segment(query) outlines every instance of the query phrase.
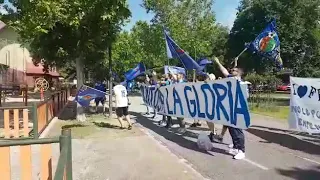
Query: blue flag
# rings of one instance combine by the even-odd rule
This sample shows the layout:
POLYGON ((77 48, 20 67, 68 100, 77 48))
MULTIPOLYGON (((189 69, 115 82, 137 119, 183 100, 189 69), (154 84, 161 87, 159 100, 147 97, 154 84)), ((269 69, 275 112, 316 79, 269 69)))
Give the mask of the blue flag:
POLYGON ((199 71, 200 67, 197 62, 196 62, 182 49, 181 49, 169 35, 167 30, 164 30, 166 43, 167 47, 167 52, 168 58, 174 58, 179 59, 184 66, 186 70, 191 70, 195 69, 199 71))
POLYGON ((198 62, 198 63, 200 67, 200 69, 198 69, 198 72, 203 71, 206 67, 208 64, 212 64, 212 61, 210 61, 207 59, 200 59, 198 62))
POLYGON ((180 73, 186 75, 186 72, 184 68, 173 66, 164 66, 164 71, 166 75, 167 73, 168 75, 169 71, 174 74, 176 74, 180 73))
POLYGON ((144 64, 140 62, 135 68, 130 70, 125 73, 125 77, 127 81, 130 81, 134 79, 138 76, 142 74, 146 71, 145 65, 144 64))
POLYGON ((81 106, 85 107, 89 107, 91 101, 96 98, 101 97, 99 98, 105 97, 106 92, 100 91, 96 89, 83 85, 78 92, 75 99, 81 106))
POLYGON ((263 31, 262 31, 250 45, 249 49, 250 49, 259 54, 270 59, 275 61, 277 65, 281 68, 283 67, 283 63, 281 58, 280 55, 280 42, 276 28, 276 23, 274 19, 263 31))

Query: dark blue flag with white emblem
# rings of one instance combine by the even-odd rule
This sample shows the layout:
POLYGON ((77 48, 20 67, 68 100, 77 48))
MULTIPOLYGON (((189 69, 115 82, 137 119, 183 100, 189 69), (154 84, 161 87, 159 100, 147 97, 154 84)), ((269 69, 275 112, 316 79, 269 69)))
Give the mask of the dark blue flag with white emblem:
POLYGON ((280 55, 280 42, 277 31, 276 27, 276 23, 274 19, 256 38, 247 48, 259 54, 272 60, 276 62, 277 65, 281 68, 283 67, 283 63, 281 58, 280 55))
POLYGON ((75 99, 81 106, 85 107, 89 107, 90 103, 90 102, 96 98, 101 97, 105 97, 106 93, 102 91, 96 89, 83 85, 79 90, 77 94, 75 99))

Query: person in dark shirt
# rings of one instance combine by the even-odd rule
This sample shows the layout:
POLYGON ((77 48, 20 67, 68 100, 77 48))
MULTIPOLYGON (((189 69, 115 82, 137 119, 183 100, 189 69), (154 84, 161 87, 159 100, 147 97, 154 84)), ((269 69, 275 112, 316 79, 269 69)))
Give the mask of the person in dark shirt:
MULTIPOLYGON (((245 157, 245 138, 242 129, 232 127, 228 126, 229 132, 232 138, 233 143, 233 147, 230 148, 229 153, 233 155, 234 155, 234 159, 238 159, 237 160, 246 158, 245 157)), ((225 77, 230 78, 234 78, 238 80, 239 81, 241 81, 241 77, 243 73, 242 69, 235 67, 230 70, 230 72, 222 65, 217 57, 214 57, 215 64, 216 63, 219 67, 220 71, 222 72, 225 77)))
MULTIPOLYGON (((106 98, 105 96, 103 97, 99 97, 95 98, 95 105, 96 103, 95 111, 97 112, 100 101, 101 103, 104 107, 106 98)), ((106 88, 105 84, 104 84, 99 81, 95 84, 95 89, 99 90, 100 91, 106 92, 106 88)))

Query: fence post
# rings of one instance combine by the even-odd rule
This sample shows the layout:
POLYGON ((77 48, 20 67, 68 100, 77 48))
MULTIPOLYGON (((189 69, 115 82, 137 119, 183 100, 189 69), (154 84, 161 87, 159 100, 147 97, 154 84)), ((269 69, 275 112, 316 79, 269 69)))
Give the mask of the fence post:
POLYGON ((62 133, 61 131, 62 136, 63 136, 67 137, 66 144, 68 147, 67 161, 66 168, 66 179, 68 180, 72 180, 73 176, 72 178, 72 144, 71 133, 71 129, 62 129, 62 133))
POLYGON ((28 85, 26 85, 24 95, 25 102, 25 106, 28 106, 28 85))
POLYGON ((52 96, 51 99, 52 97, 53 107, 53 116, 56 116, 56 107, 55 96, 54 95, 50 95, 52 96))
POLYGON ((38 121, 37 108, 37 104, 35 103, 33 103, 32 110, 33 118, 32 116, 33 120, 33 126, 34 138, 37 139, 39 138, 38 129, 38 121))
POLYGON ((2 102, 1 104, 2 100, 2 84, 0 84, 0 107, 2 107, 2 102))
POLYGON ((48 123, 49 119, 48 114, 49 116, 49 107, 50 107, 48 102, 50 102, 50 100, 45 104, 46 108, 46 123, 48 123))
POLYGON ((58 91, 57 95, 58 103, 57 114, 60 110, 60 93, 58 91))

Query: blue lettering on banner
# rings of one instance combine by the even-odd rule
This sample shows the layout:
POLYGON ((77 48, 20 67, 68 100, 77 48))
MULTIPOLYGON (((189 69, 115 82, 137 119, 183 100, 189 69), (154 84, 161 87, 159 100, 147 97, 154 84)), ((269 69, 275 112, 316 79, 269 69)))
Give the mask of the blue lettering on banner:
POLYGON ((191 117, 195 117, 196 115, 196 101, 194 100, 190 100, 188 97, 187 91, 188 91, 192 92, 192 88, 188 86, 185 86, 184 91, 184 93, 188 109, 189 113, 191 116, 191 117), (193 106, 193 110, 191 109, 191 105, 193 106))
MULTIPOLYGON (((241 82, 237 81, 236 91, 235 95, 236 94, 235 106, 234 113, 234 122, 230 122, 234 125, 238 124, 237 123, 237 120, 238 114, 242 114, 244 117, 244 119, 250 119, 250 115, 248 109, 248 107, 241 89, 240 83, 241 82), (238 104, 240 104, 240 108, 239 109, 238 104)), ((246 126, 249 126, 249 122, 248 121, 244 121, 246 122, 246 126)))
MULTIPOLYGON (((153 107, 161 114, 180 117, 188 118, 201 119, 239 128, 248 128, 250 125, 250 114, 248 108, 247 101, 244 93, 247 93, 238 81, 230 79, 225 79, 210 83, 191 83, 171 85, 157 88, 152 91, 150 87, 145 86, 141 88, 141 90, 145 103, 153 107)), ((316 112, 304 110, 305 114, 316 115, 316 112)))
POLYGON ((196 105, 197 108, 195 109, 197 109, 198 117, 203 118, 205 117, 205 114, 201 112, 200 103, 198 94, 195 88, 195 86, 192 86, 193 88, 196 100, 197 107, 196 105))
POLYGON ((214 93, 209 84, 203 84, 201 87, 201 89, 204 95, 205 104, 205 108, 206 116, 211 120, 213 120, 215 116, 215 110, 214 112, 215 102, 215 98, 214 93), (211 101, 212 105, 211 112, 209 112, 209 105, 208 101, 210 98, 208 97, 212 97, 212 103, 211 101), (205 90, 208 90, 209 91, 211 96, 208 96, 205 90))
POLYGON ((229 121, 229 118, 228 113, 227 113, 225 108, 222 103, 223 101, 226 97, 227 93, 227 89, 224 85, 220 84, 217 84, 217 83, 213 85, 213 89, 215 90, 217 97, 216 111, 217 115, 217 119, 220 120, 221 120, 220 110, 222 111, 227 121, 229 121), (223 91, 222 95, 221 93, 220 95, 219 89, 223 91))
POLYGON ((167 97, 166 98, 167 112, 168 114, 172 115, 173 113, 173 111, 169 111, 171 110, 168 108, 170 108, 168 100, 169 94, 169 92, 167 88, 166 89, 167 97))
POLYGON ((301 98, 308 97, 309 99, 314 97, 314 95, 317 99, 317 101, 320 101, 320 89, 318 89, 312 86, 303 85, 299 85, 294 83, 292 84, 293 94, 294 95, 300 96, 298 97, 301 98), (308 92, 309 90, 309 94, 308 92))
POLYGON ((178 93, 174 87, 173 89, 174 104, 174 109, 173 113, 175 114, 177 113, 176 108, 177 110, 177 105, 178 103, 180 107, 180 111, 183 116, 184 114, 182 104, 180 97, 178 93))
POLYGON ((232 89, 231 91, 232 86, 231 82, 227 82, 228 90, 229 105, 230 115, 230 120, 233 125, 235 125, 236 124, 235 117, 237 117, 237 115, 234 115, 234 107, 232 95, 232 89))

